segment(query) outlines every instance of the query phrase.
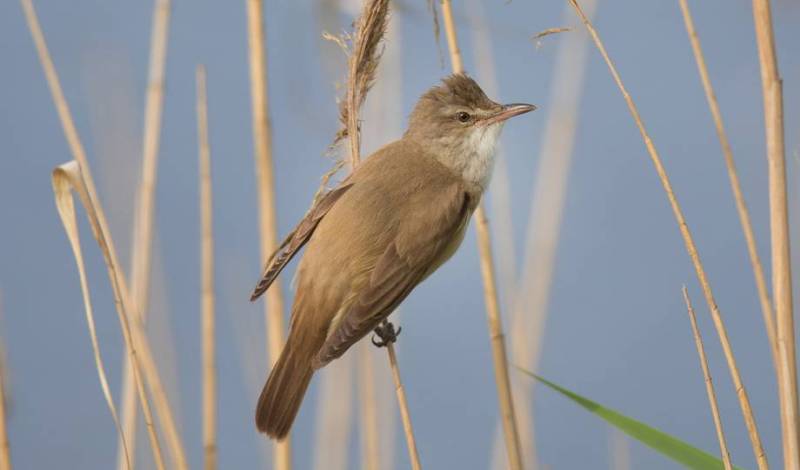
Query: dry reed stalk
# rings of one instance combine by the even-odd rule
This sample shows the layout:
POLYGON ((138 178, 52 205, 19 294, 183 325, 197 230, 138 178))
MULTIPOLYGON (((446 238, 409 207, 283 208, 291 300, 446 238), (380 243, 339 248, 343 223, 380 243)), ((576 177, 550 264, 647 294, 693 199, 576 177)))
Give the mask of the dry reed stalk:
POLYGON ((128 313, 130 309, 124 277, 121 271, 113 241, 110 237, 106 217, 100 205, 83 146, 81 142, 64 95, 33 5, 31 0, 20 0, 25 14, 27 24, 32 35, 43 70, 69 147, 75 159, 73 165, 67 164, 69 171, 62 171, 60 167, 56 169, 54 174, 60 174, 65 178, 70 178, 73 189, 77 189, 91 221, 94 234, 102 251, 108 270, 126 349, 133 365, 134 377, 141 406, 144 414, 151 446, 157 467, 161 470, 165 468, 161 451, 152 421, 152 417, 148 400, 141 378, 142 371, 132 338, 133 334, 128 313))
POLYGON ((720 415, 711 375, 709 369, 707 359, 700 332, 697 324, 695 312, 691 303, 686 286, 683 286, 682 292, 689 316, 693 333, 695 343, 698 353, 703 374, 711 411, 720 447, 721 454, 725 470, 732 470, 732 465, 726 441, 724 434, 720 415))
MULTIPOLYGON (((501 145, 497 146, 492 182, 489 188, 491 209, 493 215, 492 236, 498 275, 499 294, 501 301, 501 311, 512 312, 515 298, 519 293, 517 289, 517 278, 516 257, 512 221, 510 181, 506 159, 501 145)), ((483 5, 479 0, 473 0, 466 3, 468 16, 473 23, 471 42, 477 77, 483 89, 491 96, 498 96, 498 88, 492 49, 492 38, 483 5)), ((522 459, 532 469, 538 468, 533 424, 529 401, 518 399, 515 403, 515 411, 520 438, 522 459)), ((505 449, 502 420, 498 419, 496 431, 492 446, 491 469, 498 470, 508 468, 507 454, 505 449)), ((512 396, 517 397, 527 395, 522 387, 529 387, 529 380, 517 380, 512 376, 512 396)), ((514 346, 514 336, 520 333, 512 328, 511 355, 516 358, 520 357, 514 346)))
POLYGON ((615 82, 622 94, 641 135, 666 194, 697 276, 719 337, 732 378, 759 469, 764 470, 768 468, 766 456, 759 436, 753 411, 738 369, 722 318, 694 241, 667 174, 660 157, 645 128, 635 104, 630 96, 594 27, 576 0, 569 0, 590 34, 595 44, 606 63, 615 82))
MULTIPOLYGON (((514 299, 511 324, 511 349, 514 362, 529 370, 535 370, 538 366, 547 316, 569 174, 572 160, 579 104, 581 99, 585 74, 588 37, 580 32, 573 31, 560 37, 550 92, 547 118, 539 151, 538 168, 535 174, 534 191, 528 217, 523 268, 514 299)), ((536 466, 533 420, 531 408, 533 388, 529 379, 514 382, 514 388, 524 461, 531 466, 536 466)), ((593 16, 596 2, 592 0, 585 5, 589 17, 593 16)), ((568 22, 572 14, 570 7, 565 4, 564 21, 568 22)))
POLYGON ((380 451, 378 417, 378 408, 376 399, 374 366, 369 345, 365 342, 359 349, 359 389, 360 393, 359 400, 361 404, 361 415, 362 469, 371 470, 380 470, 380 451))
MULTIPOLYGON (((520 442, 518 433, 508 370, 508 364, 494 269, 489 228, 482 201, 475 212, 476 226, 487 313, 488 326, 492 348, 495 377, 509 463, 512 470, 519 470, 523 468, 520 442)), ((450 0, 440 0, 453 73, 463 73, 463 65, 458 43, 450 0)))
MULTIPOLYGON (((386 31, 389 11, 389 0, 368 0, 364 5, 361 13, 355 23, 355 30, 352 48, 349 58, 349 67, 347 96, 340 106, 340 118, 343 128, 337 135, 335 143, 346 136, 349 140, 351 169, 355 168, 360 160, 360 128, 358 119, 360 110, 373 83, 382 51, 379 46, 386 31)), ((393 342, 386 345, 402 419, 411 465, 414 470, 421 468, 404 387, 402 385, 393 342)))
POLYGON ((778 68, 772 23, 770 0, 753 0, 753 11, 761 74, 769 180, 770 222, 772 262, 772 283, 777 323, 776 328, 778 351, 778 372, 783 442, 784 464, 786 468, 800 469, 800 417, 798 413, 798 394, 795 338, 792 291, 792 281, 785 162, 782 83, 778 68))
MULTIPOLYGON (((143 141, 142 170, 135 211, 131 256, 131 291, 133 306, 132 314, 144 324, 150 305, 150 285, 152 254, 152 236, 161 123, 167 42, 171 5, 171 0, 156 0, 153 11, 148 76, 148 85, 146 95, 143 141)), ((137 414, 130 361, 126 359, 123 366, 123 382, 121 399, 122 419, 129 448, 135 449, 137 414)), ((167 438, 167 443, 179 469, 187 469, 186 460, 181 439, 167 438)), ((118 451, 118 469, 122 468, 122 462, 118 451)))
POLYGON ((687 0, 679 0, 680 6, 702 83, 714 122, 722 150, 736 206, 745 238, 760 301, 764 321, 773 358, 773 363, 777 371, 779 360, 776 333, 775 320, 768 289, 758 252, 749 212, 744 199, 729 140, 725 131, 719 105, 710 80, 704 56, 687 0))
MULTIPOLYGON (((6 377, 7 371, 5 357, 5 350, 0 347, 0 470, 11 470, 10 449, 9 440, 7 430, 6 416, 7 390, 6 377)), ((93 341, 93 349, 95 353, 96 364, 102 385, 105 398, 117 426, 117 431, 122 432, 116 417, 116 412, 109 392, 107 393, 108 386, 99 352, 99 348, 95 348, 96 341, 93 341)), ((0 320, 2 317, 2 298, 0 295, 0 320)), ((90 327, 94 326, 92 321, 90 327)), ((90 335, 93 331, 94 330, 90 330, 90 335)))
POLYGON ((199 161, 201 233, 201 324, 202 346, 203 395, 202 401, 204 464, 205 470, 215 470, 217 466, 217 445, 216 432, 217 410, 216 405, 217 395, 215 355, 215 305, 214 282, 214 254, 211 167, 208 133, 208 119, 206 70, 204 66, 198 65, 196 70, 197 114, 199 161))
MULTIPOLYGON (((266 260, 278 245, 277 223, 271 142, 271 126, 269 111, 265 38, 263 19, 263 0, 247 0, 247 18, 253 135, 258 197, 260 245, 261 259, 266 260)), ((267 333, 268 363, 271 368, 278 359, 285 340, 284 335, 284 302, 280 280, 276 279, 266 294, 265 313, 267 333)), ((273 466, 276 470, 288 470, 292 467, 291 440, 288 436, 284 441, 274 443, 273 466)))
POLYGON ((345 355, 323 368, 320 372, 314 431, 314 455, 312 468, 316 470, 345 470, 354 467, 350 461, 350 440, 353 421, 353 371, 355 367, 356 356, 352 354, 345 355))
POLYGON ((387 348, 390 365, 395 386, 401 414, 401 418, 406 435, 409 456, 411 464, 412 470, 421 470, 421 466, 418 451, 413 433, 413 429, 410 417, 405 391, 403 387, 400 374, 395 351, 392 343, 388 343, 387 348))

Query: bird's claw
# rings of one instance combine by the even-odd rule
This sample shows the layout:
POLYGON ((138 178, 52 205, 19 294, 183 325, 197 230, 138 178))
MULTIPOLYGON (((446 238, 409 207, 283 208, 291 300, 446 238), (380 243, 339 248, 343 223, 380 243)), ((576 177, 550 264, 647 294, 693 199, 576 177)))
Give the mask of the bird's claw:
POLYGON ((393 324, 389 321, 385 321, 374 329, 375 335, 379 337, 381 340, 376 340, 374 335, 371 339, 372 344, 379 348, 387 346, 396 342, 398 336, 402 330, 400 326, 396 330, 393 324))

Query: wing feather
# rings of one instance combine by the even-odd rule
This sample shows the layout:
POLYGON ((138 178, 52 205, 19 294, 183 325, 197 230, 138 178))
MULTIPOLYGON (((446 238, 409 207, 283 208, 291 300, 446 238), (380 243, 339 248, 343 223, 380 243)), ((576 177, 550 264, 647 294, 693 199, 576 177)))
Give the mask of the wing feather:
POLYGON ((254 301, 266 291, 288 263, 307 242, 322 219, 347 190, 351 188, 354 183, 347 183, 346 179, 341 185, 325 194, 314 206, 299 223, 293 231, 286 237, 278 248, 270 257, 266 263, 264 273, 251 294, 250 300, 254 301))

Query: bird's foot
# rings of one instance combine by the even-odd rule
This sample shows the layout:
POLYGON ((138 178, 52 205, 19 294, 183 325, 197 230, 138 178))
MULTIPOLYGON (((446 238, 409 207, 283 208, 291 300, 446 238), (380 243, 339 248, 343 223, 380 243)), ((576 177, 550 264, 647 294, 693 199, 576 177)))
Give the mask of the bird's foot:
POLYGON ((395 330, 394 325, 385 319, 374 331, 376 335, 381 339, 377 341, 374 336, 371 338, 371 342, 377 347, 383 347, 395 343, 402 329, 400 326, 395 330))

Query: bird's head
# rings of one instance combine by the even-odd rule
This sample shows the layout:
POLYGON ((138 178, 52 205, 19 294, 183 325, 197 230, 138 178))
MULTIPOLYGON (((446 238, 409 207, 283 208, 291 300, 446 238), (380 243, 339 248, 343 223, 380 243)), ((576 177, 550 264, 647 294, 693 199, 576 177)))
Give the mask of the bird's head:
POLYGON ((455 74, 443 79, 441 84, 430 89, 420 97, 411 114, 406 138, 414 139, 444 164, 462 175, 465 179, 476 183, 485 188, 491 173, 495 145, 506 119, 537 109, 533 105, 521 103, 501 105, 489 99, 477 83, 465 74, 455 74))

